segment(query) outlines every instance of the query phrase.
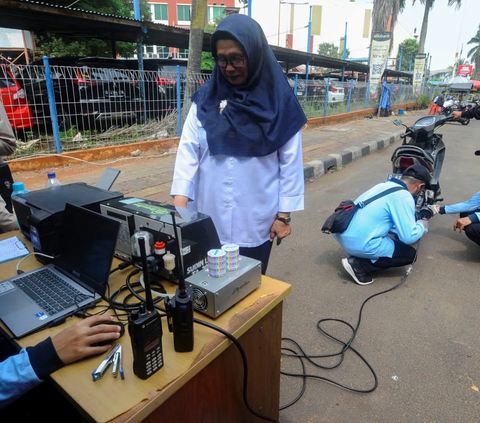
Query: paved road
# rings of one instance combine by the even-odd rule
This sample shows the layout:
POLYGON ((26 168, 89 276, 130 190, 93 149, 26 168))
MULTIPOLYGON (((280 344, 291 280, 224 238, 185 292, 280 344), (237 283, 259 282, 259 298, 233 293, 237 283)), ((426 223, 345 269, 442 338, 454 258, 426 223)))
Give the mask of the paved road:
MULTIPOLYGON (((361 326, 353 345, 372 365, 380 379, 376 392, 368 394, 352 393, 318 380, 308 380, 306 393, 300 402, 281 413, 281 423, 302 423, 387 422, 392 423, 439 422, 480 422, 480 395, 476 386, 480 387, 480 345, 478 315, 480 308, 480 247, 452 230, 455 216, 436 216, 430 223, 430 231, 421 242, 418 262, 409 278, 399 289, 371 300, 365 308, 361 326)), ((312 182, 306 188, 306 210, 293 215, 293 236, 279 247, 274 247, 268 273, 272 277, 292 282, 293 293, 285 302, 283 335, 297 339, 310 354, 323 354, 338 351, 338 346, 321 335, 315 326, 319 318, 334 317, 356 323, 360 306, 368 296, 398 283, 404 272, 400 269, 386 271, 370 286, 355 285, 340 264, 344 253, 332 237, 321 233, 320 228, 324 220, 341 200, 354 198, 376 183, 383 181, 390 170, 390 157, 395 145, 312 182)), ((473 151, 480 148, 480 122, 473 121, 468 127, 449 125, 438 131, 444 133, 447 151, 441 183, 446 204, 458 202, 470 197, 480 188, 478 173, 480 158, 473 155, 473 151)), ((373 379, 363 363, 352 353, 348 353, 343 365, 335 371, 318 371, 307 365, 308 371, 360 389, 372 387, 373 379)), ((282 377, 282 404, 294 398, 300 386, 300 381, 282 377)), ((300 366, 287 357, 281 364, 286 371, 298 371, 300 366)), ((347 338, 351 334, 344 328, 331 323, 332 332, 347 338)), ((333 360, 324 360, 325 365, 333 360)))

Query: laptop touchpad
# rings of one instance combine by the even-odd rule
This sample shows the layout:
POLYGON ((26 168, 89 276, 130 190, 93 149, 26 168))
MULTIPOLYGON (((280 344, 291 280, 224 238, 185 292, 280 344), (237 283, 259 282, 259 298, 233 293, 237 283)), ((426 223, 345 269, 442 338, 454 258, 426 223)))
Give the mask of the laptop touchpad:
POLYGON ((31 305, 33 302, 22 293, 16 290, 14 291, 0 296, 0 307, 1 315, 6 316, 12 313, 20 310, 31 305))

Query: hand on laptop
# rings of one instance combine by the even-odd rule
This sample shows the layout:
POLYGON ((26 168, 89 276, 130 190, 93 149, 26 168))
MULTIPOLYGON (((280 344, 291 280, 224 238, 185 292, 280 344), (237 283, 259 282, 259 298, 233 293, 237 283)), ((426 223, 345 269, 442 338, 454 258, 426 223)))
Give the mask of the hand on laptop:
POLYGON ((113 320, 112 316, 100 315, 102 316, 93 316, 85 319, 70 326, 51 339, 60 359, 66 364, 71 363, 91 355, 100 354, 109 350, 111 345, 92 347, 91 345, 98 342, 109 340, 113 342, 119 338, 120 334, 120 327, 116 325, 102 325, 101 323, 107 321, 111 322, 113 320), (97 323, 99 326, 92 326, 97 323))

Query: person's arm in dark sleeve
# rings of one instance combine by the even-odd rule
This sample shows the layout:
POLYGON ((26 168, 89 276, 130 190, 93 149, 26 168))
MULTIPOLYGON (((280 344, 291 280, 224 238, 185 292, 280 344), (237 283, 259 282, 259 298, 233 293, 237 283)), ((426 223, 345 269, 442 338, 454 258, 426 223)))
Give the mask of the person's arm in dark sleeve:
POLYGON ((462 117, 467 118, 476 118, 474 119, 480 120, 480 107, 476 107, 469 110, 466 110, 462 112, 462 117))
POLYGON ((16 140, 12 129, 6 113, 2 102, 0 100, 0 163, 1 161, 1 157, 6 156, 10 156, 15 152, 16 148, 16 140))

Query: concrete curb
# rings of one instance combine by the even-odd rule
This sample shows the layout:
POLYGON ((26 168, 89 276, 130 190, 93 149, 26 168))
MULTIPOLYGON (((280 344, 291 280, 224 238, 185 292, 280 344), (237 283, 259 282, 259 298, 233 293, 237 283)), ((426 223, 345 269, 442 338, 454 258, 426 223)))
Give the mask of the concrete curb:
POLYGON ((404 133, 404 131, 398 131, 389 136, 383 138, 350 146, 338 152, 331 153, 327 155, 311 161, 304 164, 304 179, 307 181, 311 181, 320 177, 327 173, 330 168, 335 168, 339 169, 344 166, 354 161, 383 149, 391 145, 400 139, 400 135, 404 133))

